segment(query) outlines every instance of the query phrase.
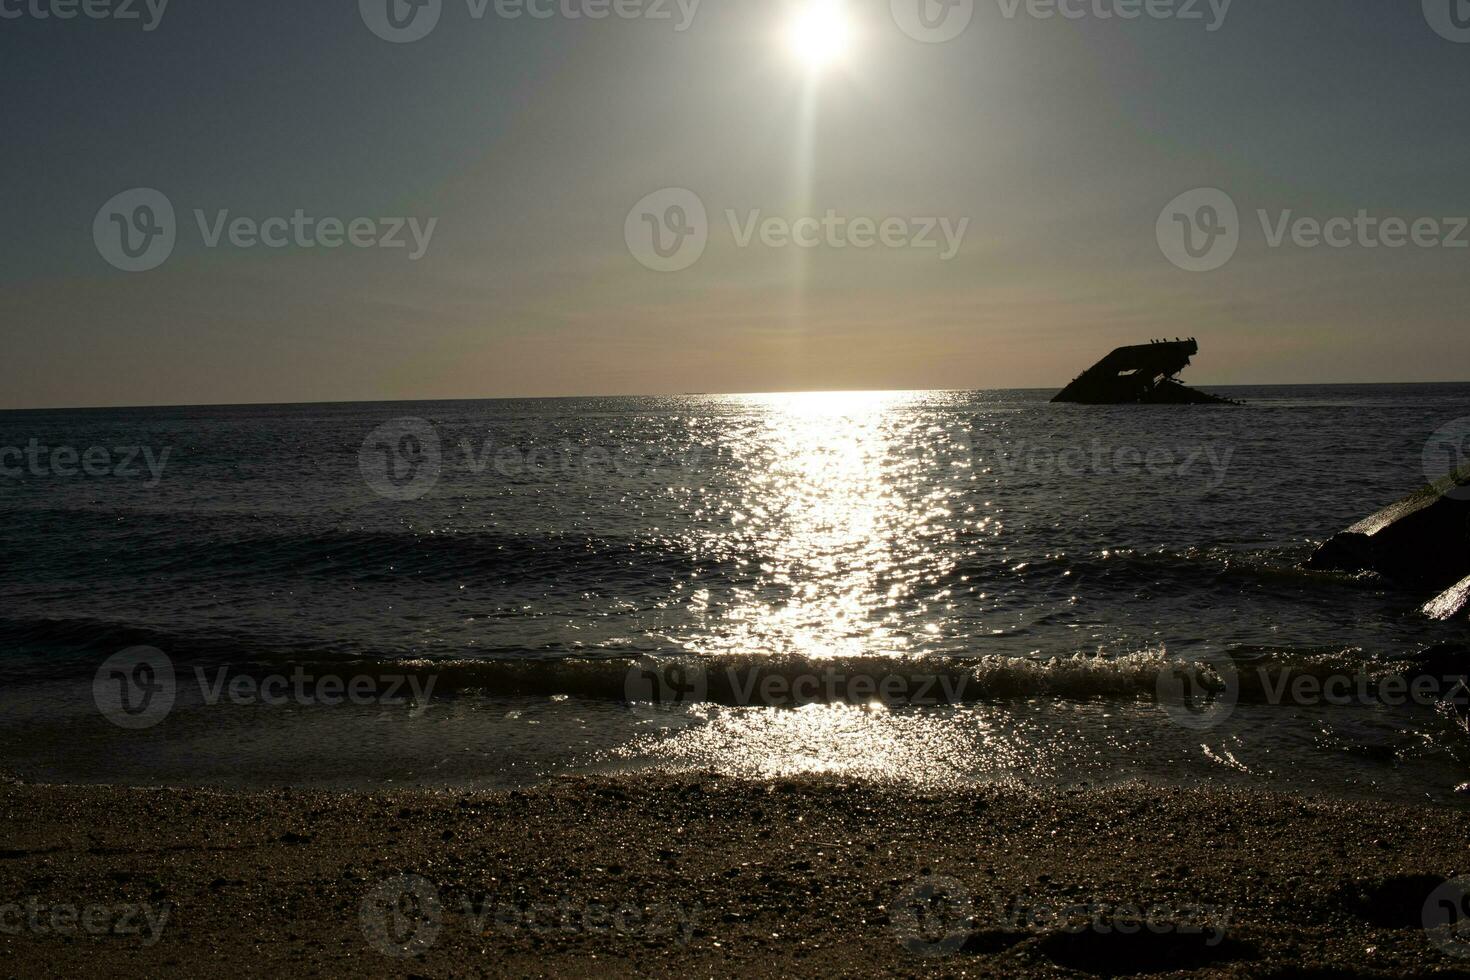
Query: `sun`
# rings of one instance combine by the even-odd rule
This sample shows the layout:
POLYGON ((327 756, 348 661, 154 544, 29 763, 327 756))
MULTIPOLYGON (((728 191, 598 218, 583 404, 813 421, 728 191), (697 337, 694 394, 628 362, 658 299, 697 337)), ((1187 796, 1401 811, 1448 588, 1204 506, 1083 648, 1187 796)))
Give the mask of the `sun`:
POLYGON ((852 46, 853 28, 841 0, 803 0, 786 27, 786 43, 789 51, 798 63, 815 72, 820 71, 841 60, 852 46))

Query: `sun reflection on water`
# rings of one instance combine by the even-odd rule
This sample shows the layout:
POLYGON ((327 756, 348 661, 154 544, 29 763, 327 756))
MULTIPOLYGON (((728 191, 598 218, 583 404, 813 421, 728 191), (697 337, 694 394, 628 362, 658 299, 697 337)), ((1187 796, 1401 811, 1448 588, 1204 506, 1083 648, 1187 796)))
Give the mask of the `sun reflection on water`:
POLYGON ((922 392, 825 392, 741 397, 752 418, 730 449, 742 463, 728 518, 747 561, 757 563, 728 605, 687 642, 690 649, 705 654, 734 653, 819 659, 911 653, 916 635, 932 636, 943 632, 944 609, 915 599, 915 588, 948 572, 953 562, 937 549, 945 533, 939 520, 950 505, 946 487, 923 485, 933 468, 920 451, 916 405, 926 397, 922 392))

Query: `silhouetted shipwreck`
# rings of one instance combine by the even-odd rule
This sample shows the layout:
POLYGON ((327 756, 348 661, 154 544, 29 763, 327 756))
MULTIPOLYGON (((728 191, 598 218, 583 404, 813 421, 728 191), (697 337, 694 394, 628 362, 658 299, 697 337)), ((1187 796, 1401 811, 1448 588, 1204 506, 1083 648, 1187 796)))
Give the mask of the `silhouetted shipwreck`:
POLYGON ((1175 378, 1198 352, 1197 340, 1191 338, 1186 340, 1154 341, 1149 344, 1119 347, 1077 378, 1051 401, 1100 405, 1125 404, 1206 404, 1217 405, 1238 403, 1186 387, 1175 378))
POLYGON ((1439 591, 1439 595, 1425 604, 1420 611, 1434 619, 1454 618, 1470 607, 1470 465, 1466 465, 1355 524, 1325 542, 1306 563, 1309 568, 1348 571, 1371 571, 1408 587, 1439 591))

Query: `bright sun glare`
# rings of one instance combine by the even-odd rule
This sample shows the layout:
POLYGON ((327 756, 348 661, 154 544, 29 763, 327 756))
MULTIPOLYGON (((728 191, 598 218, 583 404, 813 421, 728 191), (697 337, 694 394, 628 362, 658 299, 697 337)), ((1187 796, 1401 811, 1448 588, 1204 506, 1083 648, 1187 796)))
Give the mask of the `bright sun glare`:
POLYGON ((789 49, 797 60, 811 70, 818 71, 841 59, 850 47, 853 31, 841 0, 804 0, 788 24, 786 38, 789 49))

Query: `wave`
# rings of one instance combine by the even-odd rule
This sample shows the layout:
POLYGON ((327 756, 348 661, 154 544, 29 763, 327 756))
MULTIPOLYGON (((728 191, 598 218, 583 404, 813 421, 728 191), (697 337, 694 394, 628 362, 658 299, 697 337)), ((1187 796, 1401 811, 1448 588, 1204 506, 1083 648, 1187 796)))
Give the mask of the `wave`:
POLYGON ((1055 554, 1019 561, 997 557, 972 558, 953 567, 943 579, 947 587, 959 582, 1019 586, 1032 590, 1052 588, 1068 593, 1088 588, 1135 594, 1143 590, 1154 596, 1194 596, 1209 590, 1292 590, 1315 593, 1360 592, 1365 584, 1378 588, 1392 587, 1377 576, 1313 570, 1301 566, 1310 553, 1309 548, 1291 549, 1240 550, 1220 547, 1203 549, 1143 551, 1132 549, 1112 549, 1074 554, 1055 554))
MULTIPOLYGON (((405 576, 435 583, 471 579, 491 585, 575 577, 579 587, 594 582, 593 591, 643 586, 722 568, 733 577, 743 577, 734 563, 715 556, 699 557, 675 539, 638 540, 565 533, 521 534, 486 531, 440 533, 399 530, 316 530, 309 533, 241 533, 238 520, 220 524, 195 514, 185 523, 161 515, 131 515, 126 526, 120 518, 88 515, 93 524, 85 538, 126 554, 126 560, 107 564, 77 562, 75 553, 56 548, 45 524, 35 528, 38 541, 52 541, 50 549, 35 547, 28 562, 33 572, 49 568, 75 578, 79 564, 100 574, 167 574, 225 580, 288 576, 335 578, 366 583, 401 581, 405 576)), ((71 517, 70 540, 83 540, 71 517)), ((256 516, 253 523, 269 523, 269 516, 256 516)))
POLYGON ((477 658, 442 658, 347 651, 258 649, 218 638, 208 645, 191 636, 88 620, 0 620, 0 641, 10 648, 67 643, 73 655, 6 663, 12 679, 89 678, 101 662, 124 647, 146 646, 162 651, 180 673, 227 671, 256 678, 289 675, 417 679, 437 696, 566 697, 603 701, 792 707, 808 703, 927 705, 1012 702, 1037 699, 1162 701, 1181 691, 1206 699, 1222 697, 1248 704, 1280 703, 1284 692, 1305 677, 1321 683, 1342 678, 1373 691, 1388 678, 1435 678, 1438 691, 1450 693, 1455 679, 1470 676, 1470 649, 1442 643, 1410 657, 1391 660, 1367 658, 1356 648, 1284 648, 1240 647, 1210 656, 1174 656, 1162 647, 1112 655, 1078 653, 1056 657, 856 656, 832 658, 738 654, 702 656, 676 652, 638 655, 616 645, 595 650, 503 649, 477 658))

